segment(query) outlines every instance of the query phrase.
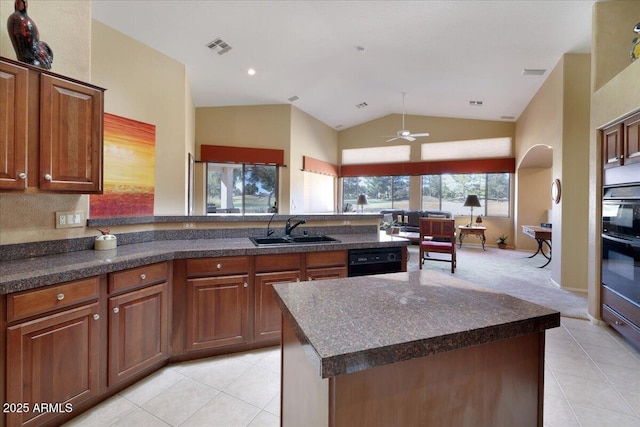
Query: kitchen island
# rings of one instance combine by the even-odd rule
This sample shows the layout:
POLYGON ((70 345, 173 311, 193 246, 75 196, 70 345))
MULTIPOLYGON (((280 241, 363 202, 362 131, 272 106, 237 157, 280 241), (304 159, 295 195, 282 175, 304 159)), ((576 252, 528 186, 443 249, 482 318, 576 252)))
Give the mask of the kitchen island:
POLYGON ((363 425, 370 426, 446 426, 463 425, 486 426, 542 426, 545 330, 560 326, 560 314, 556 311, 468 283, 446 274, 428 271, 415 271, 374 276, 275 285, 275 294, 282 311, 282 425, 347 426, 363 425))

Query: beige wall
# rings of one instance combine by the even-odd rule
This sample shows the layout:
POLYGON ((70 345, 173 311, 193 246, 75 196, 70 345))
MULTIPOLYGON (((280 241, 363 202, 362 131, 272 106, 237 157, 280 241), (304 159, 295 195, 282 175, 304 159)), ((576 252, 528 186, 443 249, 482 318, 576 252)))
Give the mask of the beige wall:
POLYGON ((109 89, 105 92, 105 112, 114 114, 155 125, 156 130, 155 191, 154 215, 186 215, 187 175, 187 153, 193 150, 193 106, 185 68, 183 64, 95 20, 92 32, 93 47, 92 62, 92 76, 94 83, 109 89))
MULTIPOLYGON (((221 107, 206 107, 196 108, 196 122, 195 131, 196 159, 200 161, 200 145, 216 145, 261 148, 280 149, 284 150, 284 160, 286 165, 290 165, 291 151, 290 145, 291 133, 291 105, 287 104, 277 105, 239 106, 221 107)), ((280 168, 280 186, 277 200, 280 213, 287 213, 290 202, 288 190, 290 186, 290 174, 287 168, 280 168)))
POLYGON ((594 72, 592 79, 593 89, 591 108, 589 163, 589 227, 588 256, 591 262, 587 265, 589 297, 589 315, 600 319, 600 268, 601 246, 600 238, 601 228, 600 220, 601 216, 601 143, 598 129, 633 111, 640 110, 640 61, 628 62, 628 54, 621 48, 612 48, 616 44, 628 42, 627 46, 630 50, 632 34, 630 30, 637 22, 640 11, 640 1, 628 1, 600 2, 594 5, 593 26, 593 36, 594 54, 591 61, 594 72), (633 23, 629 26, 630 18, 633 23))
MULTIPOLYGON (((309 172, 303 172, 301 169, 303 165, 303 156, 308 156, 337 165, 338 161, 338 132, 334 129, 295 107, 291 109, 291 151, 290 164, 288 169, 290 180, 290 190, 289 213, 294 214, 329 212, 334 212, 333 199, 330 204, 326 203, 322 207, 313 202, 320 199, 315 197, 309 187, 315 186, 330 186, 335 196, 337 179, 323 178, 309 172)), ((319 192, 323 189, 316 187, 315 192, 319 192)))
MULTIPOLYGON (((91 83, 91 3, 86 1, 51 1, 29 2, 28 14, 37 24, 41 39, 50 45, 55 55, 51 71, 91 83)), ((55 230, 55 212, 81 210, 87 213, 88 207, 88 196, 72 195, 26 194, 0 193, 0 245, 7 244, 60 239, 83 236, 85 232, 84 228, 64 229, 55 230)), ((12 59, 17 59, 6 28, 7 17, 14 11, 14 1, 0 0, 0 21, 4 28, 0 33, 0 55, 12 59)))
POLYGON ((535 182, 529 174, 519 170, 518 178, 526 179, 525 183, 518 182, 517 206, 516 241, 518 248, 529 249, 533 245, 530 239, 522 233, 521 226, 532 221, 527 212, 533 209, 540 212, 549 208, 549 188, 553 179, 561 179, 562 195, 560 203, 553 205, 551 219, 553 227, 551 278, 564 288, 587 291, 588 239, 588 177, 589 169, 588 152, 590 104, 590 54, 566 54, 557 64, 518 120, 516 134, 516 160, 519 165, 529 149, 537 145, 550 145, 553 149, 553 163, 551 175, 545 174, 538 175, 535 182), (534 207, 528 197, 529 192, 548 195, 534 207))

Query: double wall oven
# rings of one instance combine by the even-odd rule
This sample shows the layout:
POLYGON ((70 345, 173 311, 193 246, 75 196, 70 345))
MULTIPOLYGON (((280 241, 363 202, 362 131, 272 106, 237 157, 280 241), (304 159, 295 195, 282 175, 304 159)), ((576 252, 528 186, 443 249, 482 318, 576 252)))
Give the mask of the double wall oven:
POLYGON ((637 345, 640 346, 640 183, 637 184, 605 188, 603 200, 602 219, 602 314, 603 319, 637 345))

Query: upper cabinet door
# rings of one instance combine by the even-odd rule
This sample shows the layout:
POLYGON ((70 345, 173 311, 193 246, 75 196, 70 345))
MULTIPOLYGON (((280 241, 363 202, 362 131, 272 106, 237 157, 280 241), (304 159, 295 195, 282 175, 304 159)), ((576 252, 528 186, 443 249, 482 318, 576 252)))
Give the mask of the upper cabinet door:
POLYGON ((4 62, 0 62, 0 189, 10 189, 25 190, 27 186, 27 119, 28 97, 28 69, 4 62))
POLYGON ((603 129, 602 134, 603 142, 603 167, 606 168, 617 166, 624 164, 624 158, 622 154, 622 138, 623 134, 622 129, 622 124, 620 123, 608 128, 603 129))
POLYGON ((625 157, 624 164, 630 164, 640 162, 640 113, 638 113, 624 121, 624 137, 625 157))
POLYGON ((40 168, 39 189, 87 193, 102 193, 103 126, 103 90, 43 74, 41 78, 40 116, 40 168))

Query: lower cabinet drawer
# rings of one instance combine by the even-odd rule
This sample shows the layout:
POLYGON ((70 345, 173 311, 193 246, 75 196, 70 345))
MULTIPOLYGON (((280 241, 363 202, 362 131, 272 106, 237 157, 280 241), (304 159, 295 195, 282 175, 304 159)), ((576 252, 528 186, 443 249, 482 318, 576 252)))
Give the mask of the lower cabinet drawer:
POLYGON ((225 275, 246 274, 249 270, 249 257, 239 256, 241 257, 221 257, 211 258, 189 259, 187 261, 187 277, 208 277, 225 275))
POLYGON ((99 277, 89 278, 34 290, 25 291, 8 295, 7 300, 7 320, 9 323, 32 316, 67 307, 83 302, 92 300, 98 298, 99 286, 99 277))
POLYGON ((112 293, 137 287, 159 283, 166 282, 169 270, 167 261, 154 264, 128 269, 110 274, 109 279, 109 292, 112 293))
POLYGON ((640 348, 640 330, 637 325, 634 324, 624 317, 606 305, 602 305, 602 318, 616 330, 624 336, 638 348, 640 348))

